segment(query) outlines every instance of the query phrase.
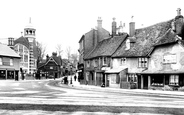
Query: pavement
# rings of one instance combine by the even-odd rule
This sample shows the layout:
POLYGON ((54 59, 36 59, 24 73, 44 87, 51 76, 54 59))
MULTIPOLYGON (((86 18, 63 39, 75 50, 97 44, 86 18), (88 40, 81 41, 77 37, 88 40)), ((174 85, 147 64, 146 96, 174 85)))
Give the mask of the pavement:
MULTIPOLYGON (((161 95, 166 96, 179 97, 183 97, 184 99, 184 92, 180 91, 168 91, 158 90, 154 90, 138 89, 123 89, 117 88, 103 87, 91 85, 87 85, 81 84, 77 81, 74 81, 74 79, 72 76, 72 84, 69 84, 70 87, 72 87, 86 89, 91 90, 106 91, 114 92, 127 93, 125 92, 130 93, 141 94, 150 95, 154 95, 152 94, 163 96, 161 95)), ((62 78, 61 79, 62 81, 62 78)))

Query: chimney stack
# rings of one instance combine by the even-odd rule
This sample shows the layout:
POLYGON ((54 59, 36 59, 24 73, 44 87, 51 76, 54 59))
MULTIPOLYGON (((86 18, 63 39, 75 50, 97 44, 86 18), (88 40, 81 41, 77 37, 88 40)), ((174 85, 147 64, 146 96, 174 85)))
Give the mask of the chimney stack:
POLYGON ((130 23, 129 24, 129 36, 132 37, 135 35, 135 22, 133 20, 133 16, 130 18, 132 19, 130 23))
POLYGON ((112 27, 112 37, 116 35, 116 31, 117 27, 116 29, 116 23, 115 18, 113 18, 112 27))
POLYGON ((177 16, 175 18, 175 22, 174 20, 176 34, 183 38, 184 36, 184 23, 183 16, 181 14, 181 10, 179 7, 177 10, 177 16))
POLYGON ((8 46, 14 46, 14 38, 8 38, 8 46))
POLYGON ((179 7, 177 10, 177 16, 180 16, 181 14, 181 9, 179 7))
POLYGON ((102 21, 101 17, 98 17, 97 24, 98 28, 102 28, 102 21))

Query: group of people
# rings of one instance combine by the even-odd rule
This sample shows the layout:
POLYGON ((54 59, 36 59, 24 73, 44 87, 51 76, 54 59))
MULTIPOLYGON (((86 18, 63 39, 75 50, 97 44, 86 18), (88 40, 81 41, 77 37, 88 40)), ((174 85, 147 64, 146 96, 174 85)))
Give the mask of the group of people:
POLYGON ((77 76, 77 74, 74 74, 74 77, 73 75, 65 76, 63 79, 63 83, 66 84, 72 84, 73 79, 75 80, 73 81, 78 81, 77 76), (72 77, 73 77, 73 78, 72 79, 72 77))

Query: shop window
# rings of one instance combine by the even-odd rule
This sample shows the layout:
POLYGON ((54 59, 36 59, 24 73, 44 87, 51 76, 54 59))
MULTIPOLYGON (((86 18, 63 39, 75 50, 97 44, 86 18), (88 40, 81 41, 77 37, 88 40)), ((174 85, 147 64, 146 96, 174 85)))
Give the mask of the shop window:
POLYGON ((151 85, 156 86, 163 86, 164 85, 163 82, 163 76, 161 75, 154 75, 156 76, 151 76, 151 85))
POLYGON ((147 68, 148 66, 148 58, 138 58, 138 67, 147 68))
POLYGON ((137 82, 137 75, 135 74, 127 74, 127 81, 130 82, 137 82))
POLYGON ((178 85, 179 83, 179 75, 172 75, 171 74, 170 79, 169 85, 178 85))
POLYGON ((0 59, 0 65, 2 65, 3 64, 2 59, 1 57, 0 59))
POLYGON ((119 84, 120 82, 120 76, 117 74, 111 74, 111 83, 114 84, 119 84))

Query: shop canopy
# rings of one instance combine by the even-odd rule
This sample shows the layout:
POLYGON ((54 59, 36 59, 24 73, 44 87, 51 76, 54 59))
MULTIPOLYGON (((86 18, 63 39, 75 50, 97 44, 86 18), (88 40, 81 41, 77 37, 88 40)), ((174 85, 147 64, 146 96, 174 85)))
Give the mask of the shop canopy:
POLYGON ((179 69, 177 70, 146 70, 142 72, 139 73, 141 74, 184 74, 184 69, 179 69))
POLYGON ((124 70, 128 68, 126 67, 122 68, 116 68, 105 71, 105 73, 119 73, 124 70))

